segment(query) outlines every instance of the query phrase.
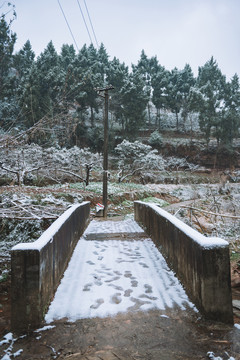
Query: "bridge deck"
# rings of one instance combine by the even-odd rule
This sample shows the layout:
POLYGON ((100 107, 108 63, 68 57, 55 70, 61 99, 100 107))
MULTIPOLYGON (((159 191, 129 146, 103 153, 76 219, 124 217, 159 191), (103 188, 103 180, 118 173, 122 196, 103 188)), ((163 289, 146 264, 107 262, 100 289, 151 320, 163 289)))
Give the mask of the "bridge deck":
POLYGON ((67 318, 71 321, 84 318, 102 317, 111 316, 121 312, 158 309, 166 316, 168 308, 175 308, 184 309, 193 307, 181 285, 167 265, 163 257, 153 243, 135 221, 131 220, 119 221, 112 221, 94 220, 89 225, 76 247, 71 260, 48 311, 45 318, 48 323, 60 318, 67 318))

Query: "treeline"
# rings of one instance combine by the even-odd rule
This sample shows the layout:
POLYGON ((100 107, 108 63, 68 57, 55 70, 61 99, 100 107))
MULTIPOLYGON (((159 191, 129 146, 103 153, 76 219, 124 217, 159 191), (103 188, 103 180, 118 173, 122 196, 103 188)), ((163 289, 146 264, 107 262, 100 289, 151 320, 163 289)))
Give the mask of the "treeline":
POLYGON ((215 59, 211 58, 206 64, 199 68, 198 76, 194 77, 191 67, 187 64, 182 70, 175 68, 170 71, 160 65, 157 57, 148 58, 143 50, 137 64, 129 68, 115 57, 111 61, 103 44, 97 50, 93 45, 85 46, 77 53, 72 45, 63 45, 59 55, 51 41, 37 59, 28 40, 20 51, 13 53, 17 35, 11 31, 11 26, 2 14, 0 20, 0 132, 5 133, 11 131, 15 133, 32 129, 27 133, 29 143, 34 142, 41 144, 54 144, 62 146, 90 146, 93 150, 100 151, 102 144, 102 125, 101 125, 103 101, 94 89, 110 84, 114 86, 110 102, 111 124, 115 125, 111 136, 122 138, 135 139, 141 127, 161 129, 162 114, 174 113, 176 120, 175 130, 179 130, 180 119, 183 124, 194 114, 198 115, 199 126, 208 145, 211 137, 217 139, 218 145, 231 148, 233 140, 239 135, 240 117, 240 87, 237 73, 229 82, 222 73, 215 59))

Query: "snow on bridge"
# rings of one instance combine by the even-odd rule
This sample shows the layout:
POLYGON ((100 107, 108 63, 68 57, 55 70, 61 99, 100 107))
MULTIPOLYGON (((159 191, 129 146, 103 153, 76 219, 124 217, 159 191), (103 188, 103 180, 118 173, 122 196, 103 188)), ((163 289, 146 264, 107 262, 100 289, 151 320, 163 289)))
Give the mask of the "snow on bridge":
POLYGON ((71 321, 83 318, 112 316, 120 312, 156 309, 165 310, 169 308, 178 307, 182 309, 195 307, 189 300, 183 288, 152 241, 146 235, 136 222, 132 220, 118 221, 98 221, 94 220, 90 224, 78 243, 53 300, 45 317, 46 322, 49 323, 56 319, 67 318, 71 321), (128 239, 124 238, 123 234, 128 234, 128 239), (118 233, 119 238, 115 239, 118 233))

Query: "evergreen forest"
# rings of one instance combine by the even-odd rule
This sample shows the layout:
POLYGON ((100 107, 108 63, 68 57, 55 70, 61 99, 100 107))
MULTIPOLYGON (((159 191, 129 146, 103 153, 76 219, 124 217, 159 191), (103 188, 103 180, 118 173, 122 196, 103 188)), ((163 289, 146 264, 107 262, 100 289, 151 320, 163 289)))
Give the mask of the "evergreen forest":
POLYGON ((188 63, 183 69, 167 69, 161 65, 157 57, 150 57, 142 50, 138 63, 129 67, 122 63, 115 57, 111 60, 103 44, 98 49, 91 45, 84 45, 77 54, 72 45, 63 44, 59 55, 50 41, 37 58, 28 40, 19 52, 13 51, 17 35, 11 31, 11 23, 7 22, 3 14, 0 19, 0 132, 2 138, 9 135, 19 136, 23 135, 28 144, 36 143, 44 147, 55 146, 69 148, 76 145, 81 148, 88 147, 95 152, 101 152, 103 141, 103 110, 104 102, 95 89, 111 84, 114 88, 110 95, 109 107, 110 149, 114 149, 124 139, 135 141, 142 130, 161 131, 167 128, 176 132, 189 133, 194 137, 196 130, 204 138, 206 149, 210 140, 215 139, 218 147, 231 150, 234 140, 239 136, 240 116, 240 91, 239 78, 237 73, 228 81, 213 57, 199 68, 197 78, 188 63))

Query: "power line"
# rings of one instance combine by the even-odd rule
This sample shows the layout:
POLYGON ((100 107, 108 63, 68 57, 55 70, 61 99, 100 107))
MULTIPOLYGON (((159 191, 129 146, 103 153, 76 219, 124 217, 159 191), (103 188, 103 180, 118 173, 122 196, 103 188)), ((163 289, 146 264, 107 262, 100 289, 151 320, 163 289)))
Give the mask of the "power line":
POLYGON ((61 5, 59 0, 57 0, 60 8, 64 17, 65 20, 67 24, 69 30, 71 34, 73 40, 75 44, 77 51, 79 51, 79 49, 76 42, 75 38, 72 32, 69 24, 66 17, 63 9, 61 5))
POLYGON ((91 44, 92 43, 92 39, 90 33, 86 22, 85 19, 81 6, 79 2, 79 0, 77 0, 77 1, 81 14, 86 28, 90 39, 91 44))
POLYGON ((84 2, 87 12, 89 20, 92 30, 92 31, 94 35, 95 40, 97 45, 97 48, 99 48, 98 42, 96 36, 92 23, 88 9, 87 5, 85 0, 84 1, 84 2))

